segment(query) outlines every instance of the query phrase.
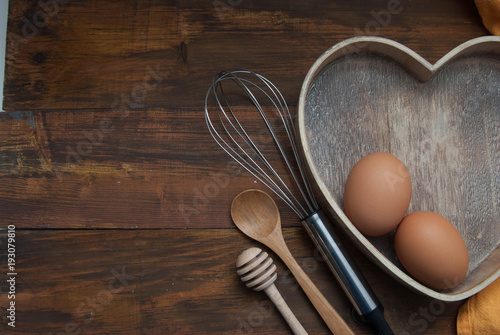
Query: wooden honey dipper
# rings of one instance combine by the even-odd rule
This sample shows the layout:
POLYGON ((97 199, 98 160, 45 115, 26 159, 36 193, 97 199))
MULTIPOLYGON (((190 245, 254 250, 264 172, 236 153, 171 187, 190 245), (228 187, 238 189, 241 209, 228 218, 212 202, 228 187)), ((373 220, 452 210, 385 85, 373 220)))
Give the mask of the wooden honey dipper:
POLYGON ((237 272, 246 286, 257 291, 263 290, 268 296, 280 312, 292 330, 294 334, 301 335, 308 334, 288 306, 274 284, 277 277, 276 270, 276 266, 268 253, 261 250, 260 248, 252 247, 242 252, 238 257, 236 263, 237 272))

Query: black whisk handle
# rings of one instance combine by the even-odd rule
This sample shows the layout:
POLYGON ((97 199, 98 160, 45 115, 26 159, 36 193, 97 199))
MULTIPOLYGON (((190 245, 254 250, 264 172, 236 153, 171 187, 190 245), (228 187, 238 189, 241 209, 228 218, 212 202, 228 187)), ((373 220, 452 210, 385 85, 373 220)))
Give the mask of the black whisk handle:
POLYGON ((361 272, 346 250, 338 235, 336 234, 332 225, 322 210, 320 210, 301 220, 304 226, 320 251, 323 257, 346 293, 362 320, 372 323, 383 334, 392 334, 392 331, 383 317, 383 308, 361 272), (373 317, 376 313, 377 317, 373 317))

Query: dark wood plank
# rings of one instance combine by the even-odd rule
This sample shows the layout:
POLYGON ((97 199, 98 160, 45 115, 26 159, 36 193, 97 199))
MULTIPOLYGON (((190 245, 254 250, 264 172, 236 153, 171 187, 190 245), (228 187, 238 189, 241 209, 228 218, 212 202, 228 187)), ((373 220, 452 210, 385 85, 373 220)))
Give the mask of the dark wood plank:
MULTIPOLYGON (((238 254, 245 249, 256 244, 234 229, 193 230, 169 229, 165 230, 105 230, 89 231, 67 230, 16 230, 16 283, 15 288, 16 330, 9 329, 3 317, 1 328, 8 334, 50 334, 72 333, 99 334, 105 333, 122 334, 241 334, 290 334, 289 329, 276 310, 271 307, 265 295, 248 289, 239 281, 233 266, 238 254)), ((378 269, 348 245, 385 307, 387 318, 397 334, 453 334, 456 312, 460 303, 445 304, 409 292, 378 269)), ((283 232, 294 255, 326 297, 358 334, 372 334, 365 326, 357 326, 350 317, 350 304, 326 267, 315 252, 302 228, 288 228, 283 232)), ((301 290, 287 273, 282 263, 271 253, 278 266, 277 286, 294 312, 310 334, 328 334, 327 329, 301 290)), ((6 233, 2 231, 0 237, 0 257, 5 265, 6 253, 6 233)), ((6 286, 2 285, 0 305, 5 307, 8 302, 6 286)), ((2 281, 6 280, 2 271, 2 281)))
MULTIPOLYGON (((232 199, 246 188, 265 188, 235 163, 218 146, 210 136, 201 110, 194 109, 118 112, 86 110, 45 112, 5 113, 0 115, 0 203, 0 214, 5 224, 14 224, 26 228, 152 228, 156 227, 199 228, 231 227, 229 209, 232 199)), ((298 218, 281 202, 284 225, 299 225, 298 218)), ((279 163, 278 155, 270 155, 268 160, 279 163)))
MULTIPOLYGON (((204 96, 214 73, 237 65, 265 74, 280 88, 291 106, 296 105, 303 78, 314 61, 329 47, 351 36, 368 35, 387 37, 403 43, 433 63, 461 42, 487 34, 472 1, 401 1, 397 10, 387 17, 387 0, 363 1, 234 1, 226 7, 215 8, 213 1, 63 1, 55 8, 50 0, 10 1, 8 29, 4 109, 11 112, 0 114, 0 213, 2 228, 14 223, 18 228, 17 330, 9 330, 3 317, 0 332, 22 334, 101 333, 148 334, 180 333, 225 334, 259 333, 288 334, 288 328, 277 312, 266 313, 266 297, 246 289, 237 279, 233 266, 238 252, 255 244, 232 227, 228 206, 236 194, 250 187, 262 188, 253 178, 235 168, 208 135, 202 114, 204 96), (132 277, 123 288, 115 278, 122 270, 132 277)), ((387 317, 397 334, 454 334, 456 313, 460 303, 446 304, 411 293, 379 270, 348 243, 348 247, 387 310, 387 317)), ((354 326, 349 316, 349 302, 319 258, 292 211, 280 203, 286 237, 295 256, 342 315, 354 326)), ((281 278, 277 285, 310 334, 326 334, 326 328, 298 288, 286 277, 282 262, 277 261, 281 278)), ((0 262, 6 260, 5 231, 0 231, 0 262)), ((8 304, 5 284, 0 296, 0 307, 8 304)), ((359 327, 356 333, 371 334, 367 328, 359 327)), ((5 283, 5 270, 0 278, 5 283)))
POLYGON ((292 1, 256 2, 252 1, 218 2, 235 4, 218 8, 213 1, 115 1, 97 2, 73 1, 57 6, 40 6, 45 2, 31 1, 11 1, 9 17, 4 110, 40 110, 83 108, 117 109, 179 107, 202 107, 203 99, 212 76, 222 70, 232 67, 247 67, 268 76, 280 87, 291 104, 296 104, 303 77, 315 60, 329 47, 347 38, 362 35, 375 35, 390 38, 405 44, 433 63, 456 46, 472 38, 487 34, 472 1, 414 1, 404 0, 393 2, 384 0, 368 1, 292 1))

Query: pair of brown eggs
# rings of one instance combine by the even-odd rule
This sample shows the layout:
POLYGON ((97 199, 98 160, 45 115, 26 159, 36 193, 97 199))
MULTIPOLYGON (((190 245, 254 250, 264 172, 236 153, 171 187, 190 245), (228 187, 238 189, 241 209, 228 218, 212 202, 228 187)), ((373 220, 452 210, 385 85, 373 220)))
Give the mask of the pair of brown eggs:
POLYGON ((383 152, 376 152, 366 156, 356 163, 349 174, 346 183, 344 193, 344 207, 346 215, 357 229, 362 233, 369 236, 380 236, 388 233, 396 229, 394 244, 397 255, 401 263, 414 278, 429 286, 440 289, 452 288, 462 282, 467 274, 469 263, 469 258, 466 246, 459 232, 447 219, 436 213, 428 211, 419 211, 406 215, 410 204, 412 189, 411 179, 407 168, 398 158, 391 154, 383 152))

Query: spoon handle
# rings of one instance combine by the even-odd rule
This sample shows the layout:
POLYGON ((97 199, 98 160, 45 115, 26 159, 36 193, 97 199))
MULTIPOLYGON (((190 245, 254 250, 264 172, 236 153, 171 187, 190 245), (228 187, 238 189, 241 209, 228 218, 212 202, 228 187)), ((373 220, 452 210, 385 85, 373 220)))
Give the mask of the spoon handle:
POLYGON ((284 262, 292 273, 326 324, 333 334, 338 335, 354 335, 354 333, 341 317, 335 310, 295 260, 286 245, 272 245, 274 246, 269 246, 284 262))

